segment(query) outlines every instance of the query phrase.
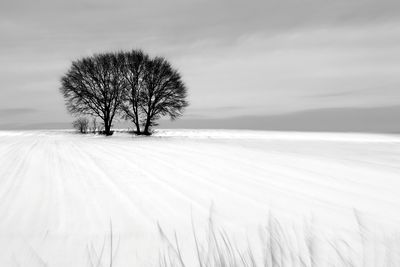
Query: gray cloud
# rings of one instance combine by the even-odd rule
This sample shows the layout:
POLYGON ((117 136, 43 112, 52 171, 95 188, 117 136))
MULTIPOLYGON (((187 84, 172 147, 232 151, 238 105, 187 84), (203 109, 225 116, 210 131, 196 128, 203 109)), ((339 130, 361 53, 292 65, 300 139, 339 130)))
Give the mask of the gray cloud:
POLYGON ((374 0, 326 1, 315 0, 299 1, 294 0, 276 1, 255 0, 251 1, 230 0, 212 1, 208 0, 186 1, 179 0, 163 1, 158 0, 142 1, 130 1, 126 0, 114 1, 38 1, 19 0, 3 2, 0 7, 0 31, 3 37, 2 45, 12 49, 23 49, 27 43, 33 47, 48 43, 47 48, 54 52, 59 48, 70 50, 75 46, 74 41, 85 45, 88 50, 110 46, 122 46, 155 42, 172 45, 193 43, 211 39, 226 45, 244 36, 255 33, 273 36, 285 32, 294 32, 304 28, 357 25, 362 26, 397 20, 400 13, 400 2, 387 0, 378 1, 374 0))
POLYGON ((186 120, 178 121, 173 123, 165 121, 160 126, 167 128, 188 128, 221 129, 250 129, 265 130, 288 131, 317 131, 340 132, 361 132, 384 133, 400 133, 400 126, 399 122, 400 106, 389 106, 391 107, 349 108, 321 109, 269 116, 247 116, 218 119, 208 119, 186 120))
POLYGON ((0 116, 8 117, 12 117, 17 116, 29 114, 37 112, 37 110, 32 108, 0 108, 0 116))
POLYGON ((0 130, 33 130, 50 129, 48 130, 55 129, 71 129, 71 123, 65 122, 49 122, 45 123, 9 123, 1 124, 0 122, 0 130))
MULTIPOLYGON (((115 0, 67 0, 15 0, 0 2, 0 57, 2 62, 0 69, 1 106, 9 108, 10 103, 18 103, 18 107, 43 111, 19 116, 19 122, 25 125, 32 123, 69 122, 58 90, 60 77, 73 59, 99 51, 136 48, 140 47, 151 53, 167 56, 182 73, 189 88, 190 106, 187 111, 188 118, 212 118, 280 114, 299 111, 331 108, 339 112, 343 108, 362 108, 400 104, 400 78, 398 74, 400 67, 400 2, 388 0, 344 0, 332 1, 310 0, 301 1, 295 0, 276 1, 272 0, 222 0, 218 1, 206 0, 115 0)), ((10 123, 8 116, 19 112, 0 112, 0 121, 10 123)))
POLYGON ((330 92, 318 94, 312 94, 308 96, 304 96, 307 97, 319 98, 342 97, 347 97, 352 95, 356 95, 360 93, 360 90, 347 90, 345 91, 339 90, 331 92, 330 92))

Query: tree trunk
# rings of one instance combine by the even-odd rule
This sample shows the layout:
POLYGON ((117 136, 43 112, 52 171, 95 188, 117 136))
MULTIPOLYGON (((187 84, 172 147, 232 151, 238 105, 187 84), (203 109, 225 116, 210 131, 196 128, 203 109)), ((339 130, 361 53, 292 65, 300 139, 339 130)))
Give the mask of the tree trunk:
POLYGON ((136 123, 135 121, 136 129, 136 134, 140 135, 141 134, 140 125, 138 113, 137 109, 135 113, 135 117, 136 123))
POLYGON ((109 122, 105 122, 105 134, 106 136, 110 136, 111 134, 111 126, 109 122))
POLYGON ((107 115, 105 115, 104 120, 104 134, 107 136, 113 135, 111 133, 111 124, 110 117, 107 113, 107 115))
POLYGON ((140 135, 141 133, 140 127, 139 123, 136 123, 136 134, 140 135))
POLYGON ((143 134, 146 135, 150 135, 149 128, 150 130, 150 124, 151 120, 149 115, 146 120, 145 128, 144 129, 143 134))

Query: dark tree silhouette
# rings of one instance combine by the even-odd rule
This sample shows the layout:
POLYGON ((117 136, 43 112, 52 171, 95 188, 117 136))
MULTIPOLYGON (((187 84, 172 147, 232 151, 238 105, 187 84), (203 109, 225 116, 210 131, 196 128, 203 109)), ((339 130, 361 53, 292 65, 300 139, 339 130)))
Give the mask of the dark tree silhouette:
POLYGON ((73 62, 71 67, 65 75, 61 79, 62 85, 60 89, 65 99, 68 111, 73 114, 82 114, 96 116, 102 119, 104 126, 104 132, 107 136, 112 134, 111 130, 113 119, 118 112, 122 101, 122 92, 126 89, 126 85, 121 75, 124 61, 122 57, 113 53, 106 53, 104 54, 98 54, 91 57, 87 57, 73 62))
POLYGON ((180 116, 188 104, 186 100, 187 90, 178 71, 172 67, 166 59, 161 57, 151 58, 140 50, 134 50, 127 52, 98 54, 91 57, 87 57, 73 62, 71 67, 61 79, 62 85, 60 89, 65 99, 68 111, 74 115, 88 115, 102 118, 105 135, 111 135, 112 122, 117 114, 122 114, 124 118, 132 121, 136 127, 136 133, 150 135, 153 126, 157 126, 157 120, 164 116, 168 116, 173 120, 180 116))
POLYGON ((89 125, 89 120, 86 118, 81 117, 81 118, 76 119, 73 123, 73 127, 81 133, 87 133, 89 125))
POLYGON ((151 128, 157 125, 157 120, 164 116, 169 116, 172 121, 183 114, 184 108, 189 104, 186 100, 187 94, 187 89, 178 71, 172 67, 170 63, 163 57, 156 57, 156 58, 145 61, 144 66, 145 70, 143 76, 143 87, 140 93, 140 105, 145 117, 143 124, 144 128, 143 133, 147 135, 151 135, 151 128))
POLYGON ((93 117, 92 120, 92 133, 96 133, 98 127, 96 117, 93 117))
POLYGON ((124 58, 124 67, 122 72, 122 76, 126 83, 127 83, 128 87, 123 96, 123 105, 121 105, 121 109, 124 115, 124 118, 131 120, 134 124, 136 128, 136 134, 141 134, 141 128, 140 128, 143 115, 141 111, 142 100, 140 98, 143 93, 144 88, 143 77, 145 73, 145 62, 149 61, 149 56, 145 54, 140 50, 134 50, 125 53, 121 52, 120 56, 124 58))

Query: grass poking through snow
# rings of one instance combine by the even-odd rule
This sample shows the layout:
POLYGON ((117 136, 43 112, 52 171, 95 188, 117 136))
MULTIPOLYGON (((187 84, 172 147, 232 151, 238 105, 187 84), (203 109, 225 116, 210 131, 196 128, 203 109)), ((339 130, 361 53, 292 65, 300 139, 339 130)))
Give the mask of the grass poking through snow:
POLYGON ((298 229, 291 229, 270 214, 267 226, 263 228, 259 235, 260 240, 259 244, 250 244, 248 240, 246 245, 234 243, 233 238, 223 229, 219 229, 210 217, 204 243, 200 241, 195 227, 193 223, 193 238, 195 246, 196 262, 193 266, 193 259, 186 262, 176 232, 172 239, 168 238, 162 228, 158 225, 159 232, 165 249, 160 252, 158 267, 190 267, 194 266, 203 267, 273 267, 296 266, 308 267, 325 266, 398 266, 400 258, 400 239, 398 235, 377 237, 375 233, 371 234, 359 211, 354 211, 355 222, 359 232, 349 236, 342 234, 326 239, 316 234, 313 225, 308 225, 299 233, 298 229))
MULTIPOLYGON (((176 232, 170 238, 166 233, 161 225, 157 224, 159 234, 163 247, 160 251, 157 267, 272 267, 297 266, 306 267, 329 266, 398 266, 400 258, 400 240, 399 235, 383 236, 379 239, 376 233, 372 233, 360 212, 354 211, 355 224, 358 229, 358 233, 340 233, 336 236, 326 239, 318 235, 312 222, 306 223, 302 230, 284 224, 278 219, 270 214, 267 225, 261 228, 258 236, 259 240, 258 245, 248 240, 246 244, 234 242, 234 237, 224 229, 217 226, 211 215, 208 220, 208 226, 204 235, 200 236, 192 218, 192 249, 191 253, 195 258, 185 255, 183 251, 188 252, 188 248, 182 249, 181 243, 176 232)), ((119 241, 115 242, 112 224, 110 221, 110 231, 98 252, 93 246, 88 246, 89 266, 96 267, 137 266, 125 262, 123 259, 118 259, 119 241), (125 264, 118 265, 119 260, 125 264)))

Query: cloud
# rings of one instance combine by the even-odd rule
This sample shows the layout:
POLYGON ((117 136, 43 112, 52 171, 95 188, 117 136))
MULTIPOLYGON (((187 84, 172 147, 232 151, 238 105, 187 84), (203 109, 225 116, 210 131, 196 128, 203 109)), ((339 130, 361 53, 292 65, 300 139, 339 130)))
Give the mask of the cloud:
POLYGON ((34 113, 36 113, 38 110, 31 108, 1 108, 0 111, 0 116, 3 117, 12 117, 24 115, 34 113))
POLYGON ((9 48, 16 46, 21 48, 28 39, 30 44, 37 45, 48 43, 47 47, 52 50, 61 47, 76 46, 70 41, 76 41, 82 44, 91 44, 86 49, 94 49, 106 46, 110 43, 123 45, 142 44, 149 40, 169 46, 178 43, 187 45, 202 40, 208 39, 219 40, 226 45, 244 36, 255 34, 262 34, 273 35, 306 28, 340 26, 361 26, 397 20, 400 13, 400 5, 399 1, 383 0, 347 0, 331 1, 309 0, 304 1, 290 0, 281 1, 267 0, 254 0, 250 1, 234 0, 221 0, 217 1, 207 0, 188 1, 178 0, 163 1, 157 0, 151 0, 88 1, 58 1, 50 0, 42 1, 16 0, 2 3, 0 7, 0 31, 9 48))
POLYGON ((8 108, 10 103, 40 111, 34 113, 8 110, 0 112, 1 120, 6 122, 10 116, 18 116, 20 123, 59 121, 65 121, 69 118, 58 90, 60 77, 68 68, 72 60, 98 51, 141 48, 152 54, 165 56, 180 70, 189 89, 190 106, 187 110, 187 116, 193 118, 211 118, 272 115, 318 109, 363 108, 400 104, 400 78, 398 74, 400 67, 400 1, 386 0, 344 0, 332 1, 310 0, 254 0, 250 1, 234 0, 113 0, 37 0, 16 0, 0 2, 0 33, 2 40, 0 47, 0 85, 1 91, 0 106, 8 108))
POLYGON ((286 131, 314 131, 337 132, 359 132, 382 133, 400 133, 400 126, 398 119, 398 114, 400 114, 400 106, 388 106, 386 107, 360 108, 345 108, 323 109, 310 110, 285 114, 262 116, 243 116, 230 118, 212 119, 184 119, 180 121, 173 122, 163 121, 160 127, 169 128, 182 128, 227 129, 250 129, 263 130, 286 131))

